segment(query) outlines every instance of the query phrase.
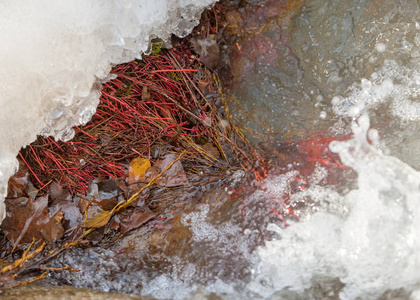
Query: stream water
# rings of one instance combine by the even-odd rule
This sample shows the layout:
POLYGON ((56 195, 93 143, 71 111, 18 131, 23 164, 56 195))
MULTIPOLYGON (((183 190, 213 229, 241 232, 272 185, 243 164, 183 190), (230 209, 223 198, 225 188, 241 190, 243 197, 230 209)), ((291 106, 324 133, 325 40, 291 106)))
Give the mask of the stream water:
POLYGON ((420 299, 420 204, 420 140, 418 136, 420 120, 420 8, 417 0, 308 0, 304 1, 252 0, 238 10, 228 11, 226 17, 230 25, 224 32, 226 66, 232 74, 229 87, 231 96, 230 107, 236 123, 245 128, 250 139, 265 151, 274 167, 263 181, 245 182, 245 175, 239 171, 220 187, 203 187, 206 191, 200 197, 200 204, 184 208, 185 212, 157 230, 142 229, 108 249, 72 249, 59 263, 81 269, 78 273, 56 275, 48 280, 50 284, 71 284, 75 286, 146 295, 164 299, 420 299))

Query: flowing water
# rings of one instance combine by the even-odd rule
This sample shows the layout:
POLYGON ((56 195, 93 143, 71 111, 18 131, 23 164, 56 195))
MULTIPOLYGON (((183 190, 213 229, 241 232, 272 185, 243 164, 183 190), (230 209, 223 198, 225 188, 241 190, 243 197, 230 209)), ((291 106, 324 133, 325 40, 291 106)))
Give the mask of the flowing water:
POLYGON ((79 273, 57 275, 49 280, 51 284, 70 283, 76 286, 147 295, 165 299, 420 299, 420 172, 420 59, 420 2, 413 0, 322 0, 288 1, 262 1, 249 1, 238 10, 227 11, 226 18, 230 25, 223 33, 226 69, 230 69, 230 108, 236 122, 247 129, 249 138, 270 158, 272 166, 264 180, 248 182, 245 174, 239 171, 231 176, 231 180, 218 187, 205 187, 198 204, 184 207, 185 212, 174 216, 171 222, 152 232, 144 229, 129 236, 109 249, 74 249, 61 262, 82 269, 79 273))

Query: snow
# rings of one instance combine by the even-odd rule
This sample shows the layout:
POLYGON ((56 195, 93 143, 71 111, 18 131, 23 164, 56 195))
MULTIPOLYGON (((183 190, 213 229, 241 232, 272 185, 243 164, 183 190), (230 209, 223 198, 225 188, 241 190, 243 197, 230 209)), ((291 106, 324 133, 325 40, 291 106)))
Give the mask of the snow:
POLYGON ((94 113, 100 97, 100 83, 110 79, 109 73, 113 65, 129 61, 141 57, 141 53, 146 51, 150 40, 155 37, 166 39, 173 33, 179 36, 185 36, 197 23, 202 10, 216 1, 212 0, 112 0, 105 1, 93 0, 89 1, 79 0, 68 1, 60 0, 12 0, 3 2, 0 6, 0 37, 2 44, 0 48, 1 77, 0 94, 0 220, 4 219, 5 211, 3 200, 7 191, 7 180, 16 171, 17 163, 16 156, 21 147, 25 146, 35 140, 37 135, 51 136, 66 141, 71 139, 74 134, 72 126, 87 123, 94 113))

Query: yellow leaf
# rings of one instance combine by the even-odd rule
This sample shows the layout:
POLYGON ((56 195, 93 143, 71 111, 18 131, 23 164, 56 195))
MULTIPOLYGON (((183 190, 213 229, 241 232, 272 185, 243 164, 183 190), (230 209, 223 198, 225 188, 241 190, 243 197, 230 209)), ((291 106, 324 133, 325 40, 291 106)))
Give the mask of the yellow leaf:
POLYGON ((107 224, 111 217, 112 217, 113 211, 114 210, 110 211, 103 211, 85 222, 85 227, 88 228, 98 228, 102 227, 107 224))
POLYGON ((131 162, 129 166, 129 169, 127 181, 130 184, 140 181, 144 179, 145 179, 145 173, 147 169, 151 166, 151 164, 149 160, 145 158, 136 158, 131 161, 131 162))

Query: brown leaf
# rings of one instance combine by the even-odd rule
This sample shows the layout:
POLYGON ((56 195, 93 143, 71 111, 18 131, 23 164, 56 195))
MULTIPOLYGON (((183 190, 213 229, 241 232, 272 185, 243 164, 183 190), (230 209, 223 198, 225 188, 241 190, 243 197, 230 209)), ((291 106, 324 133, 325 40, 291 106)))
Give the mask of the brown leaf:
POLYGON ((146 171, 151 165, 149 160, 145 158, 136 158, 131 161, 129 168, 127 182, 129 184, 130 184, 141 181, 145 179, 145 173, 146 171))
POLYGON ((76 197, 76 202, 79 209, 82 214, 84 214, 85 213, 90 201, 90 200, 83 197, 76 197))
POLYGON ((97 215, 103 212, 104 210, 99 206, 97 202, 92 202, 88 209, 87 213, 88 219, 94 218, 97 215))
POLYGON ((78 199, 77 197, 77 206, 79 207, 79 211, 84 215, 87 211, 87 214, 88 218, 92 218, 103 211, 103 209, 99 206, 98 202, 98 198, 94 199, 88 199, 83 197, 79 197, 78 199))
POLYGON ((161 169, 158 165, 156 165, 147 169, 146 174, 146 180, 149 181, 160 173, 161 173, 162 170, 161 169))
POLYGON ((53 182, 50 186, 50 196, 53 203, 59 201, 64 201, 62 200, 69 201, 71 200, 71 196, 70 192, 66 189, 62 188, 58 182, 53 182))
POLYGON ((14 209, 19 206, 25 206, 27 203, 29 199, 28 197, 20 197, 16 198, 6 198, 5 200, 6 206, 8 211, 10 211, 14 209))
POLYGON ((20 243, 30 243, 34 237, 36 240, 41 238, 40 232, 43 226, 49 220, 48 207, 47 209, 48 201, 48 195, 46 195, 33 200, 30 198, 25 206, 19 206, 12 210, 7 212, 6 217, 1 226, 7 238, 15 247, 20 243))
POLYGON ((220 153, 218 149, 211 143, 209 142, 200 147, 204 150, 209 154, 216 159, 219 159, 220 157, 220 153))
POLYGON ((147 86, 143 86, 142 91, 141 99, 144 101, 148 101, 149 100, 151 96, 150 92, 148 92, 148 90, 147 86))
POLYGON ((105 211, 107 210, 111 210, 118 204, 118 200, 115 198, 111 198, 113 199, 106 199, 95 201, 93 202, 97 204, 101 209, 105 211))
POLYGON ((118 230, 120 227, 120 222, 117 214, 112 220, 109 226, 109 229, 116 230, 118 230))
POLYGON ((59 239, 63 237, 64 233, 63 223, 64 221, 64 213, 63 211, 59 211, 48 221, 50 222, 46 223, 40 233, 43 238, 47 241, 53 243, 59 239))
POLYGON ((9 179, 8 185, 7 198, 14 198, 16 197, 27 196, 27 194, 25 190, 27 186, 28 182, 28 169, 25 164, 21 161, 19 161, 19 168, 17 172, 9 179))
POLYGON ((119 178, 115 180, 117 187, 123 191, 125 199, 128 199, 129 197, 129 192, 130 190, 126 183, 124 179, 120 178, 119 178))
POLYGON ((97 183, 99 198, 102 199, 110 199, 118 196, 122 191, 119 187, 115 179, 108 179, 106 180, 101 180, 101 181, 97 183))
POLYGON ((29 197, 33 199, 35 199, 37 197, 39 190, 33 186, 33 184, 29 181, 25 189, 25 192, 28 196, 29 197))
POLYGON ((210 35, 209 38, 203 39, 191 39, 191 43, 196 53, 200 54, 200 61, 207 67, 214 70, 217 66, 219 62, 220 52, 219 46, 214 38, 213 39, 210 35))
POLYGON ((197 84, 200 90, 200 91, 204 93, 207 86, 209 85, 210 81, 211 80, 206 80, 206 81, 199 79, 197 79, 197 84))
POLYGON ((51 207, 49 208, 50 214, 51 215, 53 215, 60 211, 64 212, 64 222, 63 226, 65 230, 72 228, 74 228, 79 225, 83 225, 83 217, 77 205, 72 201, 62 201, 51 207))
POLYGON ((133 184, 129 186, 130 188, 129 197, 126 198, 128 199, 133 195, 138 192, 140 192, 140 193, 135 201, 130 202, 129 207, 144 206, 145 202, 145 200, 149 197, 150 193, 150 188, 144 188, 146 184, 133 184), (139 191, 142 190, 141 192, 139 191))
MULTIPOLYGON (((156 184, 160 187, 173 187, 183 185, 189 185, 189 182, 184 171, 183 164, 179 161, 175 162, 171 168, 164 173, 162 177, 161 177, 156 180, 156 184)), ((176 159, 176 154, 166 154, 163 160, 156 162, 155 166, 156 166, 163 170, 171 163, 176 159)))
POLYGON ((139 208, 135 208, 131 210, 127 210, 123 213, 119 215, 118 215, 120 223, 120 233, 124 233, 130 230, 137 228, 145 223, 155 216, 155 214, 148 208, 144 206, 145 207, 139 208))

